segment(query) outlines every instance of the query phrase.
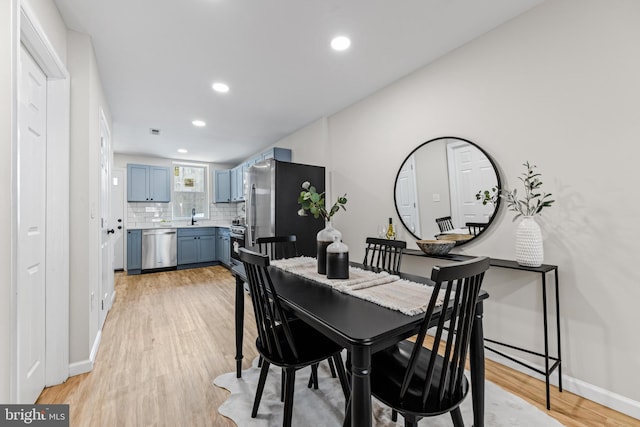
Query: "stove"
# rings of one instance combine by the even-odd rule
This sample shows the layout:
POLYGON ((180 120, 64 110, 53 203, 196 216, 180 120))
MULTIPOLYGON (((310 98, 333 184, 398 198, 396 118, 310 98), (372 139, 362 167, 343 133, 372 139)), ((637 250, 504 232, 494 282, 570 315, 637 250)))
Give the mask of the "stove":
POLYGON ((245 237, 246 227, 243 225, 230 225, 230 259, 233 264, 241 264, 239 256, 239 250, 241 247, 245 247, 245 237))

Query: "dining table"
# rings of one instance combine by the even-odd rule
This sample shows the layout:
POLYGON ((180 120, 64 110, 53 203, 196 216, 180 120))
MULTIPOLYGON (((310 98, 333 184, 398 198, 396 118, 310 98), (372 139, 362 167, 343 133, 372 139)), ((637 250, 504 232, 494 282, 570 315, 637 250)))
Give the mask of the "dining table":
MULTIPOLYGON (((351 426, 372 426, 372 399, 370 381, 371 359, 374 353, 415 335, 424 319, 424 313, 409 315, 340 291, 317 281, 297 275, 270 265, 269 271, 274 287, 283 306, 300 319, 338 343, 351 353, 351 426)), ((473 426, 484 427, 484 386, 485 378, 483 332, 483 301, 489 297, 487 291, 481 290, 477 302, 470 343, 469 358, 473 415, 473 426)), ((242 353, 244 318, 244 285, 246 274, 243 265, 239 264, 232 267, 231 271, 236 280, 235 312, 236 366, 238 379, 242 374, 242 353)), ((399 272, 400 278, 427 285, 434 285, 430 278, 399 272)), ((446 315, 448 311, 442 309, 433 315, 431 321, 434 327, 442 314, 446 315)), ((356 263, 349 263, 352 267, 375 271, 377 269, 356 263)))

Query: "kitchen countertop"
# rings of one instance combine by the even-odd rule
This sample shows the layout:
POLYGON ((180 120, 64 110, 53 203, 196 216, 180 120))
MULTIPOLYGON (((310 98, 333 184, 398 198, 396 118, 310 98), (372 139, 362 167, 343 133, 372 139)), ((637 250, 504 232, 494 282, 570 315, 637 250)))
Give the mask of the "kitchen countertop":
POLYGON ((161 229, 159 228, 198 228, 211 227, 228 228, 232 225, 230 221, 214 221, 205 220, 201 221, 197 221, 196 225, 191 225, 191 221, 167 222, 161 222, 150 224, 138 226, 127 227, 127 229, 132 230, 161 229))

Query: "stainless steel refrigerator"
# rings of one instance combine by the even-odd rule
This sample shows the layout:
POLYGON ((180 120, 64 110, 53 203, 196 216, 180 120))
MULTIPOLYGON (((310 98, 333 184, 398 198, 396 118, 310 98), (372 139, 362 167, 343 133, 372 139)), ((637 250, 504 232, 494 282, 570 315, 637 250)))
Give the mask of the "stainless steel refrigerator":
POLYGON ((266 237, 295 234, 297 238, 297 248, 299 255, 316 257, 316 234, 325 226, 322 218, 315 219, 312 215, 304 216, 299 216, 298 212, 302 207, 296 202, 302 189, 302 183, 308 181, 315 186, 318 192, 325 191, 325 167, 278 161, 271 159, 252 165, 247 172, 245 185, 246 221, 247 232, 245 246, 256 251, 256 239, 260 237, 266 237))

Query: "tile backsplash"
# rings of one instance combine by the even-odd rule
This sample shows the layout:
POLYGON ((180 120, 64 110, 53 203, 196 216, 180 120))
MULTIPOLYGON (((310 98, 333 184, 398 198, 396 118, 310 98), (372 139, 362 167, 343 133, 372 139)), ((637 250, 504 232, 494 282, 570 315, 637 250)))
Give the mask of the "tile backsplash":
MULTIPOLYGON (((127 211, 126 228, 137 228, 150 227, 162 222, 172 222, 172 203, 157 203, 131 202, 127 204, 127 211)), ((244 203, 214 203, 209 205, 209 221, 213 221, 221 223, 229 223, 238 216, 244 216, 244 203)))

